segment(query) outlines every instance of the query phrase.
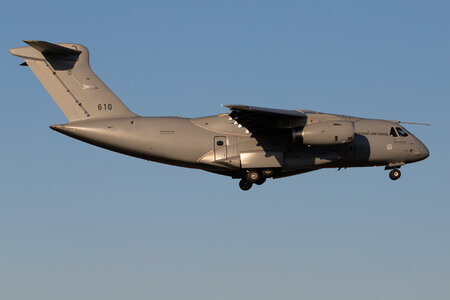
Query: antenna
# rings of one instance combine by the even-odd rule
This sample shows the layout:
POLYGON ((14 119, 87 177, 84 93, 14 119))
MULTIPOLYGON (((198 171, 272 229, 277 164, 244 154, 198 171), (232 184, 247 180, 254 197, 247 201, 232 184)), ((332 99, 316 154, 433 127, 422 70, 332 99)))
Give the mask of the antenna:
POLYGON ((418 125, 431 126, 431 124, 425 123, 409 122, 402 121, 398 121, 398 123, 409 124, 418 125))

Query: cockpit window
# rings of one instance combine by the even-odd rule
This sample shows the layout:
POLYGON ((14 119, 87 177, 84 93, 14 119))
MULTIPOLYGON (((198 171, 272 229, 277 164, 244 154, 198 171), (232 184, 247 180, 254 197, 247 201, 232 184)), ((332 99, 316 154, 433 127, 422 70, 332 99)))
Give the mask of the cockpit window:
POLYGON ((408 134, 404 129, 400 127, 396 127, 398 134, 402 137, 407 137, 408 135, 408 134))
POLYGON ((395 137, 397 137, 397 134, 394 128, 392 127, 391 126, 390 135, 390 136, 395 137))

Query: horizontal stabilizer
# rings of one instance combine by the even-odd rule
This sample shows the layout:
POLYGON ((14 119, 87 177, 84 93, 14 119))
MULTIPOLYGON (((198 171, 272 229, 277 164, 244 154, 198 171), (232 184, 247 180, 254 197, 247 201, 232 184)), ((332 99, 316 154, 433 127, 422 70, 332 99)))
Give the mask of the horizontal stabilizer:
POLYGON ((62 46, 43 41, 35 40, 26 40, 24 42, 26 43, 30 46, 34 48, 43 54, 69 55, 69 56, 72 55, 76 56, 82 53, 80 51, 62 46))

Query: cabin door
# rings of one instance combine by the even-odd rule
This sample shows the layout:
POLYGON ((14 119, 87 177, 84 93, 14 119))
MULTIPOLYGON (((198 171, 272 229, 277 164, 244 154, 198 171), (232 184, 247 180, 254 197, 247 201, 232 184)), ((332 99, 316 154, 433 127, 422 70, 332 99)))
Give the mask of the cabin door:
POLYGON ((226 137, 224 136, 217 136, 215 137, 214 138, 214 154, 215 160, 223 160, 227 158, 227 152, 226 137))

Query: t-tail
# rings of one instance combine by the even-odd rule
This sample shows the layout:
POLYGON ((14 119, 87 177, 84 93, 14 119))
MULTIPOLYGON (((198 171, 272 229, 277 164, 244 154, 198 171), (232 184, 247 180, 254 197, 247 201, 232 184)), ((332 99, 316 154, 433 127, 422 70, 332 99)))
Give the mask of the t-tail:
POLYGON ((22 58, 26 61, 22 65, 30 67, 33 72, 42 84, 70 122, 81 120, 107 118, 118 118, 135 117, 136 115, 127 108, 120 100, 95 74, 91 69, 89 63, 89 53, 87 48, 79 44, 72 43, 54 44, 43 41, 23 41, 30 46, 10 49, 11 54, 22 58))

